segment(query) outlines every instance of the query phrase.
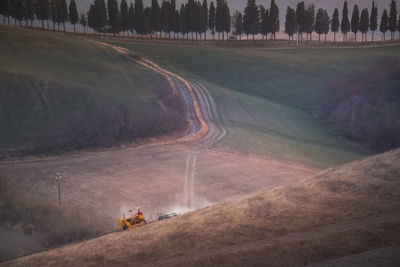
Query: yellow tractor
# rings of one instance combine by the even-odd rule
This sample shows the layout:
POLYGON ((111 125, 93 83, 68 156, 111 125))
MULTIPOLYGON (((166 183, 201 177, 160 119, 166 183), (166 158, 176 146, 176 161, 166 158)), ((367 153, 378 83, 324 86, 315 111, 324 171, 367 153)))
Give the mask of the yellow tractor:
MULTIPOLYGON (((140 208, 139 208, 137 213, 128 218, 125 218, 125 212, 123 215, 124 218, 119 220, 119 224, 121 229, 125 230, 133 228, 140 226, 142 226, 146 224, 146 222, 145 218, 143 214, 140 210, 140 208)), ((134 210, 128 210, 128 212, 132 212, 134 210)))

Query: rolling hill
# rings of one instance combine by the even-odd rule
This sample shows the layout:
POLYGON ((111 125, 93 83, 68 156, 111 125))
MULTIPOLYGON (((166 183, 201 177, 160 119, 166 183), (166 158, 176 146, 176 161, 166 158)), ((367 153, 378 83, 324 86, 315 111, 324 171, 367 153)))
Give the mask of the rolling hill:
POLYGON ((105 266, 131 264, 145 266, 208 266, 213 265, 236 266, 263 266, 266 262, 270 266, 303 265, 394 245, 400 243, 400 149, 389 152, 328 170, 314 176, 290 183, 288 185, 262 191, 228 202, 215 205, 165 221, 151 224, 131 231, 110 234, 96 239, 29 256, 5 263, 9 266, 105 266))
POLYGON ((72 35, 38 31, 0 25, 0 47, 1 51, 0 80, 2 87, 0 94, 0 124, 2 128, 0 135, 0 154, 15 151, 58 151, 90 147, 115 145, 119 139, 127 141, 173 133, 177 129, 169 129, 167 116, 153 90, 158 85, 165 82, 161 76, 147 70, 139 65, 127 61, 115 52, 87 39, 72 35), (140 132, 122 128, 130 124, 141 128, 140 132), (124 120, 124 116, 131 117, 129 122, 124 120), (152 116, 153 122, 144 118, 152 116), (116 136, 125 131, 120 137, 116 136))
POLYGON ((188 44, 161 44, 146 42, 142 43, 120 42, 113 41, 112 43, 128 48, 132 53, 149 58, 166 68, 191 80, 205 84, 214 97, 224 125, 227 129, 227 137, 221 140, 220 144, 243 152, 264 155, 281 160, 298 162, 320 168, 328 167, 348 162, 369 154, 368 150, 335 135, 333 131, 328 130, 330 126, 316 121, 313 115, 315 108, 323 99, 325 89, 333 80, 342 79, 355 80, 364 71, 372 66, 377 66, 376 61, 389 58, 399 61, 400 57, 400 46, 348 48, 282 48, 263 46, 244 47, 232 45, 208 45, 196 46, 188 44))

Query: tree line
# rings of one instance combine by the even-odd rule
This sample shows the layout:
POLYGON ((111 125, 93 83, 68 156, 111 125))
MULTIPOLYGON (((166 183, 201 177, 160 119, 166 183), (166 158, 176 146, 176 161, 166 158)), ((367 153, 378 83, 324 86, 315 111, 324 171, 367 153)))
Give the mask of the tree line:
POLYGON ((65 23, 70 22, 74 27, 74 33, 75 31, 75 26, 78 21, 79 17, 75 0, 70 1, 68 6, 66 0, 0 0, 0 14, 3 16, 4 24, 6 23, 6 17, 10 25, 10 17, 14 18, 16 25, 18 21, 21 27, 24 20, 27 27, 29 22, 31 27, 33 26, 33 22, 35 19, 41 20, 43 30, 44 28, 44 21, 47 21, 47 29, 49 29, 49 20, 53 21, 53 31, 55 28, 56 23, 59 31, 62 23, 64 32, 65 32, 65 23))
MULTIPOLYGON (((86 30, 86 26, 90 27, 94 34, 98 33, 127 34, 143 36, 148 35, 152 38, 160 35, 169 38, 179 35, 184 38, 198 39, 207 38, 207 32, 211 32, 213 40, 217 32, 219 38, 223 40, 231 33, 236 39, 246 35, 254 40, 256 35, 261 35, 263 39, 276 39, 276 33, 280 31, 279 10, 275 0, 271 0, 269 8, 256 4, 255 0, 248 0, 244 12, 236 11, 232 16, 226 0, 217 0, 215 5, 213 0, 208 6, 207 0, 199 1, 189 0, 177 8, 175 0, 162 0, 161 7, 158 0, 152 0, 150 7, 144 7, 142 0, 136 0, 128 4, 126 0, 106 0, 94 0, 87 13, 78 14, 75 0, 71 0, 68 5, 66 0, 0 0, 0 13, 3 17, 4 23, 12 17, 21 26, 24 20, 26 27, 30 21, 31 28, 35 18, 41 21, 43 30, 46 23, 49 30, 49 21, 53 21, 53 30, 58 29, 62 25, 65 32, 65 22, 70 22, 74 27, 79 22, 86 30)), ((306 41, 310 41, 314 32, 318 35, 321 41, 321 35, 325 35, 325 42, 330 31, 334 33, 334 42, 336 42, 336 35, 340 30, 343 35, 343 41, 348 41, 348 34, 352 32, 356 41, 359 32, 362 36, 362 41, 367 41, 367 32, 372 31, 372 42, 374 38, 374 33, 379 29, 384 40, 389 30, 393 41, 396 31, 400 32, 400 20, 395 0, 391 0, 390 10, 384 9, 378 26, 378 7, 374 1, 370 10, 366 8, 360 11, 358 5, 354 4, 351 20, 349 16, 349 6, 345 0, 340 17, 339 8, 335 8, 331 18, 327 10, 321 9, 316 10, 314 3, 306 6, 304 1, 299 2, 296 8, 287 7, 284 31, 292 41, 297 33, 297 40, 303 42, 303 35, 306 34, 306 41)))

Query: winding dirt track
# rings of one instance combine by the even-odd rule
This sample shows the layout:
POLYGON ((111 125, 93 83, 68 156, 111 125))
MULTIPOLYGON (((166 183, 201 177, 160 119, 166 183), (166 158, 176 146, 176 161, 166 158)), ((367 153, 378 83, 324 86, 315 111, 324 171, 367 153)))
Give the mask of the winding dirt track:
POLYGON ((133 61, 149 69, 158 73, 166 78, 174 92, 178 92, 182 94, 186 104, 190 130, 186 131, 186 134, 177 141, 189 142, 202 141, 207 138, 208 144, 211 138, 218 137, 214 134, 216 126, 212 125, 213 118, 216 114, 215 104, 212 99, 211 95, 204 86, 201 87, 196 85, 194 86, 189 82, 180 76, 165 69, 150 60, 137 57, 131 53, 125 48, 102 42, 97 42, 101 45, 112 48, 124 56, 131 61, 133 61))

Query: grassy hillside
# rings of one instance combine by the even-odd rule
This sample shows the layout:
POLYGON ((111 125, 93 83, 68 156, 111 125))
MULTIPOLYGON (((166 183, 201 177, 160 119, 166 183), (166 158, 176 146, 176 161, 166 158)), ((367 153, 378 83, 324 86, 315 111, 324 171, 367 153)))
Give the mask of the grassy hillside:
POLYGON ((344 48, 282 49, 262 47, 237 48, 233 46, 204 46, 127 43, 121 42, 117 44, 127 47, 133 52, 149 58, 169 69, 183 75, 187 78, 206 84, 216 99, 223 122, 228 129, 228 137, 222 140, 222 144, 246 152, 262 154, 285 160, 291 160, 319 167, 326 167, 348 162, 368 154, 366 150, 335 136, 320 124, 313 120, 311 114, 314 108, 319 102, 328 83, 342 76, 351 80, 356 78, 358 73, 367 68, 383 57, 389 57, 395 60, 400 60, 400 46, 386 47, 354 48, 350 49, 344 48))
POLYGON ((123 265, 127 263, 150 266, 209 266, 222 264, 232 266, 263 266, 267 261, 269 266, 284 266, 303 265, 400 243, 400 201, 400 149, 390 152, 325 171, 315 176, 272 189, 262 191, 233 201, 212 206, 165 221, 153 224, 130 231, 107 235, 90 241, 22 258, 11 263, 10 266, 23 266, 27 265, 48 266, 52 265, 63 266, 71 265, 94 266, 123 265))
POLYGON ((130 62, 115 52, 84 38, 58 33, 44 32, 0 25, 0 82, 1 86, 0 95, 0 151, 12 148, 23 149, 28 146, 34 146, 41 142, 48 144, 52 142, 62 147, 63 143, 74 142, 79 139, 84 142, 73 147, 78 148, 93 145, 113 144, 113 131, 118 131, 120 126, 115 123, 123 119, 124 114, 130 117, 129 123, 143 127, 139 130, 146 133, 132 134, 134 138, 165 133, 164 129, 157 131, 157 127, 149 120, 145 126, 139 119, 153 115, 156 121, 162 110, 152 90, 162 78, 130 62), (155 131, 146 134, 148 127, 155 131), (90 136, 94 129, 102 129, 90 136), (102 135, 111 140, 100 140, 102 135), (88 133, 81 136, 76 133, 88 133))

